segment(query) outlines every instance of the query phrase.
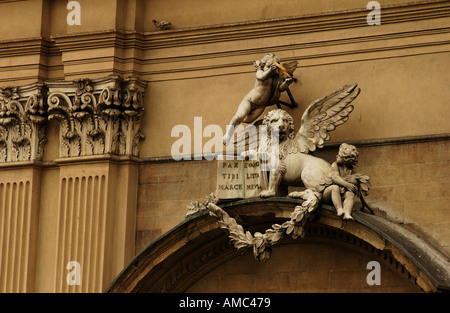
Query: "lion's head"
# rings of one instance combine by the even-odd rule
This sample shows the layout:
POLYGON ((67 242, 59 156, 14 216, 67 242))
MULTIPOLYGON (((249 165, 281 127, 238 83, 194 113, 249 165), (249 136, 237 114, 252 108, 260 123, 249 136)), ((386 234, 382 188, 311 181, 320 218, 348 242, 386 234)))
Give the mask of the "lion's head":
POLYGON ((292 117, 289 113, 284 110, 280 109, 275 109, 268 112, 264 117, 263 121, 263 125, 267 126, 267 130, 269 134, 274 131, 278 131, 279 142, 282 142, 288 138, 293 139, 295 135, 295 128, 294 121, 292 117))
POLYGON ((356 166, 358 163, 359 152, 357 150, 355 146, 348 144, 344 143, 340 145, 338 154, 336 158, 338 163, 347 165, 356 166))

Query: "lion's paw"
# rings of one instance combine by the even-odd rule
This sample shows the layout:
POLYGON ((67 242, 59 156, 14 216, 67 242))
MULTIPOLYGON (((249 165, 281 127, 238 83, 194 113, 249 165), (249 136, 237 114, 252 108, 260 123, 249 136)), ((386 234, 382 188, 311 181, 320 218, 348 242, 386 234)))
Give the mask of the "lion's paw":
POLYGON ((295 191, 291 192, 289 195, 288 193, 288 197, 295 198, 303 198, 305 196, 305 192, 303 191, 295 191))
POLYGON ((304 191, 295 191, 290 193, 289 192, 288 197, 295 198, 300 198, 306 200, 308 197, 304 191))
POLYGON ((275 192, 270 190, 263 190, 262 192, 261 190, 260 197, 261 197, 265 198, 275 196, 275 192))

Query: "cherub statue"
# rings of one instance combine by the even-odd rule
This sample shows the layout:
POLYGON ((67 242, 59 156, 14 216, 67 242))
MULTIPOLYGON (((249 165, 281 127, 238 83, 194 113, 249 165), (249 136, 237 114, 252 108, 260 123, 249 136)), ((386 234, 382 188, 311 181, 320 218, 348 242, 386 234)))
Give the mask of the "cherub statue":
POLYGON ((331 165, 330 177, 324 181, 318 189, 318 191, 323 191, 323 200, 334 205, 337 211, 337 215, 340 216, 344 215, 342 219, 353 219, 351 213, 353 208, 355 197, 361 197, 360 193, 362 192, 366 194, 370 187, 369 177, 358 173, 354 173, 354 167, 357 166, 359 153, 355 146, 344 143, 339 147, 339 151, 335 161, 331 165))
POLYGON ((224 145, 228 144, 234 132, 234 128, 242 122, 251 123, 255 121, 263 112, 265 107, 273 105, 278 103, 281 93, 288 90, 289 85, 293 82, 293 75, 298 63, 294 61, 281 65, 279 57, 272 53, 269 53, 260 60, 255 61, 254 65, 256 69, 256 79, 254 87, 248 92, 239 105, 235 114, 228 125, 226 133, 223 138, 224 145))

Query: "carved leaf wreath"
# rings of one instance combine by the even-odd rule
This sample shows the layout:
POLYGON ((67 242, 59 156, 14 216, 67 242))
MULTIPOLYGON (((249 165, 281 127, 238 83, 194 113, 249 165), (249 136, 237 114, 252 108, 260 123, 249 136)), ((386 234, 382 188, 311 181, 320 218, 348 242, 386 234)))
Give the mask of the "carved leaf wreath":
POLYGON ((220 227, 227 230, 231 242, 237 250, 243 253, 247 251, 254 243, 254 238, 249 231, 245 232, 242 226, 237 223, 235 219, 229 216, 227 212, 226 212, 214 203, 209 203, 208 207, 210 210, 210 215, 217 218, 219 223, 220 227))
POLYGON ((295 239, 299 237, 304 238, 304 227, 311 214, 318 206, 321 198, 321 194, 316 193, 309 189, 307 200, 302 203, 302 205, 296 206, 289 219, 281 225, 277 224, 272 225, 272 228, 266 230, 264 234, 257 232, 253 235, 248 231, 244 231, 243 227, 237 223, 235 219, 231 217, 220 207, 213 203, 208 203, 209 212, 211 216, 216 217, 221 228, 227 231, 231 242, 237 250, 243 253, 252 248, 256 260, 263 262, 270 258, 271 252, 271 247, 279 243, 286 235, 290 235, 295 239))

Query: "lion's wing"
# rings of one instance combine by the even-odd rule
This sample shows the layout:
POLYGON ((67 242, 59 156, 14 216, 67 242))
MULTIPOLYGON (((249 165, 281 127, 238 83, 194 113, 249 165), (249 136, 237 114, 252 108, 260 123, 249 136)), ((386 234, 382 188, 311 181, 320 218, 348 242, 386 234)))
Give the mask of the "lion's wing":
POLYGON ((322 148, 325 141, 329 140, 330 138, 329 132, 333 131, 337 126, 341 125, 347 121, 350 113, 353 111, 353 106, 349 104, 357 97, 360 91, 356 84, 349 86, 345 86, 327 96, 326 96, 311 103, 302 116, 301 125, 296 137, 301 147, 301 152, 306 153, 310 151, 314 151, 318 148, 322 148))

